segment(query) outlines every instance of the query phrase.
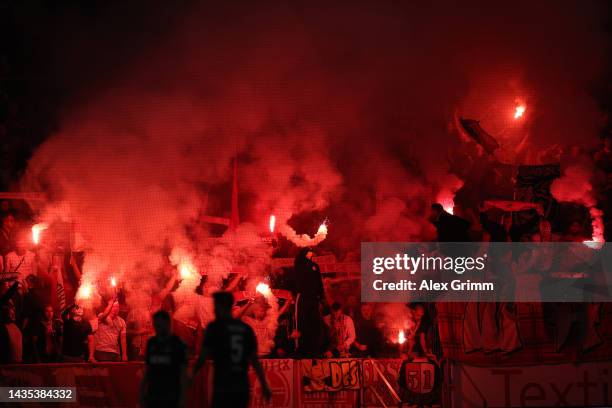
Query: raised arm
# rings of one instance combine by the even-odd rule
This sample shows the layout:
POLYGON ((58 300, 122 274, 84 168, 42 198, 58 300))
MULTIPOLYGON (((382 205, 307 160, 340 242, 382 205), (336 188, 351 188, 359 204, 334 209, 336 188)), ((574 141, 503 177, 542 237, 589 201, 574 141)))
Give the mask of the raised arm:
POLYGON ((230 292, 234 291, 234 290, 238 285, 240 282, 242 278, 242 275, 238 274, 236 274, 231 280, 228 284, 226 288, 223 290, 230 292))
POLYGON ((101 320, 106 320, 111 310, 113 305, 117 299, 117 298, 116 294, 114 297, 109 300, 107 305, 105 309, 102 313, 98 315, 98 319, 101 320))
POLYGON ((236 319, 240 319, 249 309, 254 302, 254 298, 252 298, 248 300, 248 301, 244 306, 240 307, 237 306, 233 314, 236 319))
POLYGON ((177 280, 177 277, 178 271, 175 271, 175 272, 171 277, 164 288, 162 290, 159 295, 159 299, 160 298, 162 302, 168 295, 174 286, 177 280))

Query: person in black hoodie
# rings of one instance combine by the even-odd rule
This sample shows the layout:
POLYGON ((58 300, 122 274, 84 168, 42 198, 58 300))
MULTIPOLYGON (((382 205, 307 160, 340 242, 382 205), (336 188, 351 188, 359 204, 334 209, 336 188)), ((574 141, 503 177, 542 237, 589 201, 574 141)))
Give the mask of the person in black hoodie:
POLYGON ((302 357, 314 357, 319 355, 321 350, 323 334, 322 330, 322 320, 320 312, 320 305, 325 299, 322 278, 319 266, 311 259, 313 255, 311 248, 306 247, 301 249, 295 259, 292 283, 293 289, 296 299, 297 332, 298 352, 302 357))

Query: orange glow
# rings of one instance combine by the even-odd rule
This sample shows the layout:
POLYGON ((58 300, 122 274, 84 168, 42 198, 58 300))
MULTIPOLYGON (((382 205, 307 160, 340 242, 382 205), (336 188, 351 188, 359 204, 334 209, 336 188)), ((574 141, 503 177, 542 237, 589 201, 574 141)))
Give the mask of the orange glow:
POLYGON ((82 284, 78 291, 77 298, 82 299, 87 299, 91 297, 92 293, 92 287, 88 284, 82 284))
POLYGON ((453 196, 449 195, 445 197, 438 197, 438 201, 442 206, 445 211, 451 214, 453 214, 454 206, 454 201, 453 196))
POLYGON ((195 267, 191 262, 187 261, 183 261, 179 266, 179 271, 181 279, 186 280, 195 278, 197 275, 197 271, 195 267))
POLYGON ((404 330, 400 330, 398 336, 398 343, 400 344, 404 344, 406 342, 406 338, 405 335, 404 330))
POLYGON ((256 291, 266 297, 270 296, 272 293, 270 288, 268 284, 261 282, 256 286, 256 291))
POLYGON ((271 233, 274 233, 276 221, 276 217, 273 215, 271 215, 269 221, 269 228, 271 233))
POLYGON ((519 118, 523 117, 524 114, 526 109, 526 106, 522 104, 519 105, 515 107, 514 119, 519 119, 519 118))
POLYGON ((40 234, 43 230, 47 229, 47 224, 43 223, 39 223, 32 226, 32 237, 34 244, 38 245, 40 241, 40 234))

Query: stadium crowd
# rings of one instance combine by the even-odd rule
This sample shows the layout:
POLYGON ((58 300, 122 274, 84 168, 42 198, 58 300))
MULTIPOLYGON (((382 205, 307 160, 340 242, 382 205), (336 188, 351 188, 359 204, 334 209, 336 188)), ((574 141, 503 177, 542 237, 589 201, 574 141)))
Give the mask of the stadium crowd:
MULTIPOLYGON (((121 288, 105 298, 99 311, 85 310, 75 303, 75 294, 79 284, 84 254, 63 250, 50 250, 33 244, 29 229, 33 218, 27 207, 6 199, 0 203, 0 363, 86 362, 142 360, 145 356, 147 340, 153 333, 151 317, 157 310, 165 310, 172 318, 174 331, 187 345, 193 357, 200 351, 206 319, 204 309, 183 303, 181 292, 176 290, 181 276, 175 267, 146 308, 130 306, 121 288)), ((442 355, 437 337, 435 304, 407 304, 404 311, 410 323, 405 334, 406 344, 397 340, 396 332, 390 335, 389 320, 384 317, 386 304, 359 303, 358 286, 342 283, 338 285, 323 277, 310 248, 304 248, 297 254, 293 268, 272 269, 266 279, 274 290, 279 290, 277 310, 264 295, 237 296, 233 314, 252 327, 256 335, 260 357, 280 357, 396 356, 403 351, 442 355)), ((453 214, 437 203, 432 204, 428 219, 437 231, 437 241, 490 241, 494 242, 527 241, 548 241, 581 242, 591 239, 593 232, 588 211, 576 211, 564 214, 561 225, 552 224, 539 206, 519 209, 532 221, 518 224, 514 209, 484 201, 476 212, 456 206, 453 214)), ((594 189, 598 205, 603 211, 603 224, 609 224, 612 163, 612 144, 610 138, 605 138, 600 149, 590 154, 596 166, 594 189)), ((223 290, 240 293, 244 283, 239 273, 225 281, 223 290)), ((205 278, 195 291, 202 297, 205 278)))

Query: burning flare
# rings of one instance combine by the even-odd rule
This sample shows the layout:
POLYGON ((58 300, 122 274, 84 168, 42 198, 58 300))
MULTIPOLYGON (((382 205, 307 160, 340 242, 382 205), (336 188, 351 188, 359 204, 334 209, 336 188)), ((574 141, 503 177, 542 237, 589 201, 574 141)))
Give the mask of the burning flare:
POLYGON ((91 297, 93 290, 91 285, 86 283, 82 284, 78 291, 77 295, 77 299, 88 299, 91 297))
POLYGON ((442 201, 441 204, 446 212, 453 214, 454 208, 454 202, 448 202, 442 201))
POLYGON ((526 107, 524 104, 518 104, 520 105, 516 106, 514 115, 514 119, 519 119, 519 118, 523 117, 526 107))
POLYGON ((32 227, 32 239, 34 243, 34 244, 38 245, 40 241, 40 235, 43 230, 47 229, 48 225, 44 223, 40 223, 33 226, 32 227))
POLYGON ((592 227, 592 241, 597 242, 600 248, 605 241, 604 236, 604 232, 603 211, 596 207, 593 206, 589 208, 589 212, 591 216, 592 222, 591 221, 592 227))
POLYGON ((195 293, 193 292, 201 280, 201 275, 193 262, 190 254, 185 250, 180 247, 174 247, 169 257, 171 264, 176 267, 180 278, 179 288, 177 290, 185 291, 187 293, 195 293))
POLYGON ((276 219, 275 215, 271 215, 269 221, 269 228, 271 233, 274 233, 276 221, 276 219))
POLYGON ((584 244, 592 249, 601 249, 605 243, 604 234, 603 211, 594 206, 589 208, 589 212, 591 216, 592 222, 592 235, 591 240, 587 240, 583 241, 584 244))
POLYGON ((179 269, 180 276, 182 280, 187 280, 192 279, 197 277, 197 270, 193 264, 190 261, 184 260, 179 264, 178 270, 179 269))
POLYGON ((110 282, 111 282, 111 286, 114 287, 118 286, 117 285, 117 282, 115 277, 111 277, 110 282))
POLYGON ((440 192, 437 197, 437 202, 441 204, 444 210, 445 211, 451 214, 453 214, 454 206, 455 205, 454 200, 454 192, 453 192, 449 190, 445 190, 441 192, 440 192))
POLYGON ((256 292, 257 292, 261 294, 265 297, 269 297, 272 293, 270 288, 268 284, 261 282, 256 286, 256 292))
POLYGON ((581 204, 588 208, 591 218, 592 232, 592 236, 590 240, 585 240, 583 244, 596 249, 601 248, 605 242, 604 235, 603 211, 596 207, 597 202, 593 193, 593 187, 590 181, 593 171, 591 162, 579 162, 566 168, 562 177, 554 180, 551 186, 551 192, 554 198, 562 202, 571 202, 581 204))
POLYGON ((400 330, 398 336, 398 344, 404 344, 406 341, 406 339, 404 330, 400 330))

